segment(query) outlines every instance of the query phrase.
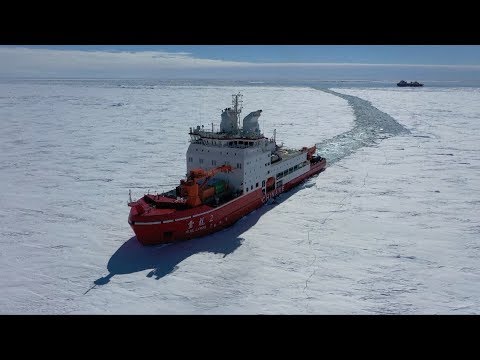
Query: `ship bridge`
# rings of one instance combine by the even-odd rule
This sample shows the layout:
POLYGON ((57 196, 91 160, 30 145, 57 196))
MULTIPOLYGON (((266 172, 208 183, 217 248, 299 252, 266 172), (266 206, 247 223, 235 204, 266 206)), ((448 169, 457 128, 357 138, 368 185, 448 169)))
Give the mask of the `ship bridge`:
POLYGON ((273 138, 269 139, 263 136, 263 134, 246 136, 240 133, 236 134, 229 134, 217 132, 211 132, 198 129, 189 131, 191 136, 190 143, 211 146, 224 147, 241 148, 245 148, 262 146, 264 147, 275 142, 273 138))
POLYGON ((197 168, 208 170, 221 165, 231 165, 233 170, 229 173, 218 174, 217 177, 229 182, 232 187, 239 191, 247 191, 260 186, 264 181, 269 173, 269 168, 271 164, 271 156, 276 150, 275 137, 270 139, 264 136, 260 129, 258 122, 262 109, 252 112, 245 117, 242 122, 243 126, 240 125, 240 115, 242 107, 241 94, 234 94, 232 102, 232 107, 223 109, 221 117, 220 131, 215 131, 212 123, 212 130, 208 130, 201 126, 189 130, 190 143, 187 153, 187 171, 197 168))

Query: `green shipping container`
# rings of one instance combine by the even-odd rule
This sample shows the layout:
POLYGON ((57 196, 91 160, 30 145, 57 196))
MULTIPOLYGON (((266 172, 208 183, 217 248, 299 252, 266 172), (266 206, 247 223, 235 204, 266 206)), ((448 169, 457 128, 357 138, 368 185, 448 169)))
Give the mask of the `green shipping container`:
POLYGON ((225 189, 225 183, 224 181, 220 181, 214 184, 215 189, 215 193, 217 194, 223 192, 225 189))

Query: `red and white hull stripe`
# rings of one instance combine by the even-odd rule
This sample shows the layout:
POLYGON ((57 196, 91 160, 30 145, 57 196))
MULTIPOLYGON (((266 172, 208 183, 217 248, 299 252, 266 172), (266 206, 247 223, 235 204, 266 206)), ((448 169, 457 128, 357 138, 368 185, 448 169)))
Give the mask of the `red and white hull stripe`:
POLYGON ((149 245, 166 243, 199 237, 213 233, 231 225, 249 213, 263 205, 268 199, 273 198, 284 192, 289 190, 308 178, 321 172, 326 167, 325 159, 311 166, 310 170, 276 189, 264 195, 261 188, 234 199, 218 207, 214 208, 207 206, 200 206, 197 212, 189 211, 190 215, 177 218, 163 219, 157 219, 147 214, 137 214, 134 207, 130 208, 129 223, 135 233, 138 240, 145 245, 149 245))

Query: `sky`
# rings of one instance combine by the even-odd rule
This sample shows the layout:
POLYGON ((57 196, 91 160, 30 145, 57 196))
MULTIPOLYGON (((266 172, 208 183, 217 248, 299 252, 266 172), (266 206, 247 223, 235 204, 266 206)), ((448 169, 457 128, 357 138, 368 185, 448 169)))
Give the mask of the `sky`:
POLYGON ((151 46, 121 45, 50 45, 20 46, 0 46, 0 78, 24 77, 37 78, 148 78, 165 79, 188 78, 229 79, 261 79, 364 80, 474 80, 480 80, 480 46, 440 45, 416 46, 352 45, 198 45, 193 46, 155 45, 151 46))

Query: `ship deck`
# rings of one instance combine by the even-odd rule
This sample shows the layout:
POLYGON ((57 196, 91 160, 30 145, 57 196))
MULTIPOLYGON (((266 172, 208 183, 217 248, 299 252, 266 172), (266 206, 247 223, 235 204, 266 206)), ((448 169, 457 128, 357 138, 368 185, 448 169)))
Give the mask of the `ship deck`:
POLYGON ((283 161, 288 160, 290 159, 301 154, 302 152, 301 150, 291 149, 280 149, 275 152, 281 157, 282 160, 279 161, 283 161))

